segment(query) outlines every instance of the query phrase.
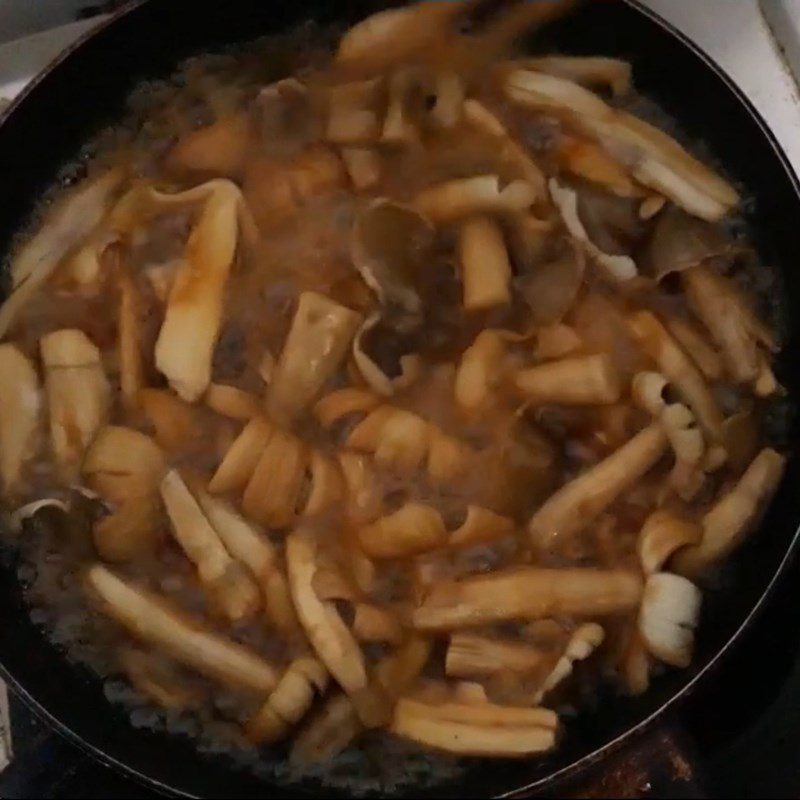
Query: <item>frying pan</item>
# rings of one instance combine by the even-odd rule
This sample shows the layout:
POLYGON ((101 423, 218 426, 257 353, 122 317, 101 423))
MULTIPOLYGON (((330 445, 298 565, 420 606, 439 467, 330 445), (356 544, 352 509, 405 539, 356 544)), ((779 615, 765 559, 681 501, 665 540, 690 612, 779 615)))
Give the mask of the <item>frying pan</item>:
MULTIPOLYGON (((311 17, 320 23, 346 25, 387 4, 371 0, 304 0, 221 0, 150 0, 129 6, 52 65, 6 113, 0 125, 0 249, 6 253, 13 233, 25 223, 39 197, 94 133, 120 116, 127 93, 141 80, 167 77, 183 58, 286 29, 311 17)), ((572 15, 538 33, 532 45, 541 51, 618 56, 632 61, 637 88, 675 118, 690 141, 701 141, 747 196, 744 216, 764 264, 781 273, 772 297, 788 311, 789 327, 778 376, 794 397, 800 396, 800 269, 800 198, 796 179, 764 122, 732 83, 694 46, 648 10, 626 0, 605 0, 580 6, 572 15)), ((691 691, 702 691, 702 681, 752 621, 773 586, 781 578, 797 546, 800 520, 800 466, 794 453, 784 481, 761 526, 727 568, 720 586, 706 595, 693 666, 659 677, 645 697, 601 699, 597 708, 568 723, 563 745, 547 758, 501 764, 475 761, 460 778, 428 791, 429 796, 519 795, 536 790, 557 791, 557 780, 573 775, 624 742, 635 745, 638 735, 668 707, 691 691)), ((188 796, 308 796, 321 788, 310 782, 278 787, 235 769, 223 758, 199 755, 190 741, 130 726, 127 712, 107 703, 101 682, 86 669, 70 664, 28 618, 12 554, 4 552, 0 565, 0 672, 18 693, 64 735, 106 763, 163 792, 188 796)), ((799 442, 796 427, 788 441, 799 442)))

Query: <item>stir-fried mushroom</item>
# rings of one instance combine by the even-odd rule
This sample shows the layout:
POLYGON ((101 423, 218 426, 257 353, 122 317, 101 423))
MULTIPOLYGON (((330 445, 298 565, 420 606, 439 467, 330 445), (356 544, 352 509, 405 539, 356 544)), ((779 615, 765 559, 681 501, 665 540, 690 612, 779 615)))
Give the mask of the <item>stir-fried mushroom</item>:
POLYGON ((521 66, 535 71, 552 75, 570 80, 588 88, 609 88, 614 96, 623 96, 632 89, 632 72, 630 63, 619 59, 595 56, 551 56, 527 58, 517 62, 521 66))
POLYGON ((503 621, 540 619, 555 615, 598 616, 621 613, 637 605, 643 588, 639 576, 632 572, 583 569, 556 569, 520 568, 494 572, 458 581, 440 582, 431 589, 423 603, 413 614, 413 626, 420 631, 450 630, 503 621))
POLYGON ((676 553, 672 560, 672 569, 690 578, 696 577, 727 556, 740 544, 777 488, 784 471, 786 459, 771 448, 765 448, 756 457, 736 484, 726 493, 722 495, 705 515, 702 522, 703 534, 699 543, 685 547, 676 553))
POLYGON ((451 677, 468 678, 482 678, 506 671, 521 673, 537 672, 548 662, 548 653, 534 646, 513 641, 490 638, 470 633, 455 633, 450 638, 445 663, 446 674, 451 677))
POLYGON ((534 703, 538 703, 551 691, 569 677, 573 670, 574 662, 586 660, 603 642, 605 638, 605 631, 601 626, 595 623, 586 623, 581 625, 573 632, 568 641, 563 653, 553 669, 544 681, 533 699, 534 703))
POLYGON ((110 399, 110 387, 103 370, 100 351, 81 330, 64 329, 45 335, 40 341, 40 350, 45 372, 45 381, 49 411, 49 424, 52 450, 62 475, 68 479, 74 479, 78 474, 85 449, 108 417, 110 399))
POLYGON ((139 640, 153 645, 179 662, 226 685, 263 695, 273 690, 278 679, 274 667, 261 656, 241 645, 216 634, 197 621, 174 609, 162 598, 127 581, 102 565, 92 565, 86 573, 86 584, 91 596, 97 599, 99 610, 115 619, 139 640))
POLYGON ((702 527, 695 522, 663 509, 659 509, 650 514, 640 530, 637 545, 637 549, 643 570, 648 575, 658 572, 676 551, 688 545, 695 545, 701 540, 703 533, 702 527))
POLYGON ((559 550, 577 533, 587 526, 618 497, 652 467, 663 454, 667 444, 667 437, 660 425, 650 425, 605 459, 558 490, 533 516, 528 525, 528 530, 535 545, 545 550, 559 550))
POLYGON ((690 581, 678 575, 662 572, 649 576, 644 591, 639 618, 639 631, 646 648, 653 656, 670 665, 683 668, 691 663, 695 627, 698 621, 702 594, 690 581))
POLYGON ((526 709, 484 704, 479 705, 450 703, 430 704, 404 698, 397 703, 390 730, 399 736, 441 751, 461 756, 524 757, 547 751, 555 746, 558 719, 554 712, 541 708, 526 709))
POLYGON ((124 170, 115 168, 101 174, 87 181, 60 203, 55 211, 39 231, 14 257, 10 267, 12 292, 0 309, 0 337, 4 337, 15 322, 19 313, 48 279, 66 254, 89 235, 96 226, 100 224, 125 176, 124 170))
POLYGON ((96 522, 93 528, 93 538, 98 552, 103 559, 111 561, 128 561, 138 557, 153 555, 157 544, 161 537, 161 519, 158 488, 166 468, 166 463, 162 452, 151 438, 135 430, 118 426, 106 426, 100 430, 86 454, 82 469, 89 486, 111 505, 112 513, 96 522))
POLYGON ((761 321, 757 318, 735 286, 709 266, 698 266, 685 272, 683 278, 689 304, 711 333, 723 355, 728 371, 737 382, 754 384, 757 394, 766 395, 774 393, 778 387, 774 380, 765 351, 775 350, 774 338, 761 321))
POLYGON ((244 427, 228 451, 209 482, 208 488, 210 492, 220 494, 243 489, 247 485, 274 430, 274 426, 263 417, 254 417, 244 427))
POLYGON ((161 481, 161 495, 171 521, 174 536, 191 561, 196 565, 200 580, 209 592, 213 600, 230 620, 235 622, 254 614, 260 605, 260 593, 251 576, 240 563, 231 558, 221 539, 178 473, 172 469, 161 481))
POLYGON ((165 317, 159 334, 155 353, 156 365, 183 400, 194 401, 200 397, 210 383, 212 358, 221 323, 225 287, 236 254, 243 203, 239 189, 230 181, 216 180, 163 200, 175 204, 204 200, 204 205, 186 246, 186 262, 176 276, 170 292, 165 317))
POLYGON ((511 277, 511 268, 501 228, 497 223, 486 217, 474 217, 463 222, 460 229, 459 249, 463 295, 463 307, 468 311, 484 310, 507 304, 511 301, 510 285, 511 277))
POLYGON ((305 292, 300 295, 289 333, 271 379, 267 395, 267 408, 281 419, 288 420, 300 413, 315 397, 324 384, 338 368, 347 351, 361 319, 357 313, 315 292, 305 292))
POLYGON ((582 130, 595 138, 611 153, 629 167, 634 178, 641 183, 661 193, 690 213, 711 221, 719 220, 739 202, 739 196, 732 186, 691 156, 675 141, 658 129, 623 111, 613 109, 593 93, 566 79, 531 70, 517 69, 509 72, 505 78, 504 90, 508 98, 524 107, 561 113, 582 130))
POLYGON ((395 512, 359 530, 359 540, 362 548, 369 557, 382 559, 407 557, 443 546, 447 540, 447 532, 441 515, 434 508, 416 503, 408 503, 395 512))
POLYGON ((22 475, 23 465, 33 456, 38 443, 42 397, 36 369, 27 357, 14 345, 6 343, 0 345, 0 372, 3 376, 3 381, 0 385, 0 473, 4 493, 7 497, 16 490, 22 475))
POLYGON ((579 356, 551 361, 518 371, 514 377, 514 384, 520 393, 528 403, 540 405, 552 404, 565 405, 599 405, 618 402, 622 389, 620 378, 610 358, 604 354, 597 355, 579 356))

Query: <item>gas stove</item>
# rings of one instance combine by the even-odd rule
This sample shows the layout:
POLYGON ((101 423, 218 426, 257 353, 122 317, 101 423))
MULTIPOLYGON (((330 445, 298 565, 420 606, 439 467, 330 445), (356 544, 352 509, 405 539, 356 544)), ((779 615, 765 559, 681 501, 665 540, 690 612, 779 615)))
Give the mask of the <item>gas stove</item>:
MULTIPOLYGON (((559 787, 559 794, 572 797, 800 797, 800 604, 795 587, 800 584, 800 562, 791 569, 760 616, 723 664, 705 680, 702 693, 690 697, 630 745, 622 748, 573 781, 559 787)), ((796 172, 800 173, 800 115, 800 0, 645 0, 644 4, 659 13, 706 51, 742 88, 778 138, 796 172)), ((10 800, 31 797, 141 798, 157 796, 86 755, 39 720, 10 692, 7 698, 0 683, 0 797, 10 800)), ((85 0, 3 0, 0 10, 0 40, 21 37, 0 45, 0 99, 12 99, 40 69, 64 48, 102 19, 101 13, 70 21, 70 16, 86 16, 85 0)))

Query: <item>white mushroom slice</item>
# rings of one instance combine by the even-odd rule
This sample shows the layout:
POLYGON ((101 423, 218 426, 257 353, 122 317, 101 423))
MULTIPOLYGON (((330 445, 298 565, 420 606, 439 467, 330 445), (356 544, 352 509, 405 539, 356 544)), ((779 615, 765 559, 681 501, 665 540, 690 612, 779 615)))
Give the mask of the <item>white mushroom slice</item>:
POLYGON ((370 557, 376 559, 402 558, 423 553, 442 546, 447 542, 447 532, 441 514, 433 507, 410 501, 393 513, 379 519, 370 525, 359 529, 358 537, 362 550, 370 557))
POLYGON ((354 361, 363 379, 372 390, 384 396, 391 396, 398 390, 409 387, 418 377, 421 370, 421 360, 418 354, 412 353, 401 355, 398 361, 399 374, 392 376, 386 374, 380 366, 374 361, 365 348, 365 340, 370 331, 382 322, 381 313, 377 312, 366 319, 356 334, 353 340, 352 352, 354 361))
POLYGON ((245 727, 247 739, 254 744, 273 744, 286 736, 292 726, 301 720, 310 707, 316 695, 324 692, 328 683, 328 673, 321 663, 312 658, 305 657, 296 659, 290 664, 273 691, 255 715, 249 719, 245 727))
POLYGON ((380 123, 377 109, 380 103, 380 95, 383 89, 383 80, 378 78, 335 86, 330 89, 329 104, 329 113, 326 131, 327 140, 337 144, 354 145, 374 143, 380 137, 380 123))
POLYGON ((89 589, 100 602, 100 610, 117 621, 135 637, 154 646, 179 662, 209 677, 230 686, 263 695, 272 691, 277 681, 276 671, 268 661, 242 645, 227 639, 207 629, 204 624, 173 608, 166 600, 123 579, 104 566, 93 564, 86 573, 86 582, 89 589))
POLYGON ((463 290, 463 306, 466 311, 484 310, 507 304, 511 301, 510 284, 512 273, 502 231, 498 223, 487 217, 475 217, 462 222, 459 235, 459 259, 461 267, 461 279, 463 290))
POLYGON ((621 378, 610 356, 603 354, 594 354, 551 361, 518 371, 514 377, 514 384, 528 403, 536 405, 599 405, 615 403, 619 400, 622 390, 621 378))
POLYGON ((524 757, 550 750, 555 746, 558 718, 554 712, 538 708, 527 709, 498 706, 488 703, 476 705, 451 703, 430 704, 404 698, 397 703, 390 729, 392 733, 433 749, 461 756, 524 757))
POLYGON ((470 633, 455 633, 450 638, 445 661, 445 670, 448 677, 469 678, 482 678, 507 671, 518 673, 535 673, 547 663, 548 657, 547 652, 531 645, 509 640, 494 639, 470 633))
POLYGON ((182 399, 192 403, 201 396, 210 382, 212 361, 221 323, 225 286, 236 254, 243 203, 240 190, 232 182, 219 179, 180 194, 167 196, 164 202, 178 204, 203 197, 203 208, 185 247, 185 263, 177 274, 171 288, 164 319, 156 344, 155 355, 156 365, 182 399))
POLYGON ((649 654, 672 666, 686 668, 691 662, 695 630, 698 621, 702 596, 698 588, 688 580, 678 575, 664 572, 651 575, 646 582, 639 617, 639 631, 649 654))
POLYGON ((567 79, 529 70, 513 70, 506 76, 504 90, 509 99, 525 107, 564 113, 581 129, 595 138, 613 155, 630 168, 635 179, 667 197, 690 213, 711 221, 719 220, 739 202, 739 196, 732 186, 691 156, 675 141, 661 131, 624 111, 613 109, 592 92, 567 79))
POLYGON ((627 94, 632 89, 632 69, 629 62, 613 58, 593 56, 543 56, 545 57, 525 58, 512 63, 517 66, 569 80, 591 89, 597 87, 610 89, 615 97, 627 94))
POLYGON ((673 557, 671 566, 676 572, 691 578, 697 577, 710 567, 722 560, 735 550, 753 526, 779 485, 786 463, 786 458, 770 448, 764 448, 755 458, 737 483, 728 491, 721 496, 704 516, 702 521, 703 535, 699 543, 682 549, 673 557))
POLYGON ((659 509, 651 513, 640 530, 637 545, 638 554, 644 572, 648 575, 659 571, 676 551, 685 546, 697 544, 702 536, 702 528, 698 523, 681 517, 668 510, 659 509))
POLYGON ((382 171, 382 159, 379 153, 373 148, 350 146, 341 148, 340 153, 347 172, 356 191, 365 191, 373 188, 380 182, 382 171))
POLYGON ((107 418, 110 401, 110 387, 103 370, 100 352, 83 332, 75 329, 63 329, 43 336, 39 343, 45 373, 51 443, 55 459, 65 480, 73 482, 79 471, 85 450, 107 418))
POLYGON ((65 198, 57 204, 37 233, 13 256, 10 267, 12 292, 0 308, 0 338, 5 336, 21 310, 50 276, 66 254, 82 241, 101 223, 125 175, 122 169, 115 168, 85 181, 65 198))
POLYGON ((737 382, 757 384, 765 369, 769 374, 769 365, 762 351, 776 349, 773 337, 748 306, 744 298, 732 283, 708 266, 700 265, 684 272, 682 276, 689 305, 711 333, 720 349, 730 374, 737 382))
POLYGON ((346 354, 361 319, 359 314, 315 292, 303 292, 300 296, 291 327, 271 380, 267 395, 267 407, 283 419, 290 419, 299 414, 316 396, 324 384, 337 370, 346 354))
POLYGON ((419 631, 439 631, 465 628, 505 621, 541 619, 559 615, 572 616, 599 616, 618 614, 636 607, 641 597, 642 583, 638 574, 624 571, 604 571, 589 569, 544 569, 524 567, 499 571, 455 581, 440 581, 432 587, 421 605, 413 613, 413 625, 419 631))
POLYGON ((595 623, 586 623, 579 626, 572 634, 562 655, 538 691, 533 699, 534 704, 540 703, 544 696, 569 677, 574 669, 574 662, 586 660, 603 642, 605 638, 605 631, 601 626, 595 623))
POLYGON ((638 270, 633 260, 629 256, 619 255, 611 255, 603 252, 591 241, 578 212, 578 196, 575 191, 560 184, 555 178, 551 178, 548 185, 552 199, 558 210, 567 229, 572 237, 582 243, 590 257, 603 267, 611 278, 616 281, 622 282, 630 280, 638 275, 638 270))
POLYGON ((0 386, 0 476, 2 480, 3 492, 6 497, 15 492, 21 478, 23 466, 29 458, 33 456, 38 445, 42 399, 42 395, 36 370, 31 361, 15 346, 9 343, 0 344, 0 373, 4 377, 0 386))
POLYGON ((213 527, 177 471, 171 470, 161 481, 161 494, 172 524, 173 534, 187 556, 196 566, 199 578, 227 618, 235 623, 255 613, 260 605, 260 593, 250 574, 238 562, 233 560, 213 527))
POLYGON ((297 529, 289 535, 286 545, 287 568, 291 592, 298 616, 310 642, 320 659, 334 678, 351 697, 368 689, 368 681, 364 658, 358 645, 332 603, 320 601, 313 589, 313 580, 317 567, 317 545, 310 533, 297 529))
POLYGON ((453 180, 431 186, 418 194, 414 202, 416 209, 435 224, 442 224, 478 214, 499 214, 526 211, 535 201, 537 196, 535 188, 525 180, 515 180, 502 187, 499 176, 488 174, 453 180))
POLYGON ((691 409, 712 442, 719 442, 722 437, 723 416, 703 375, 654 314, 648 311, 641 311, 633 314, 629 319, 629 326, 643 352, 656 363, 660 372, 677 390, 691 409))
POLYGON ((551 496, 533 515, 528 525, 529 532, 535 545, 546 550, 559 549, 575 535, 588 525, 654 465, 664 453, 669 442, 661 424, 653 424, 640 432, 609 456, 568 483, 551 496))

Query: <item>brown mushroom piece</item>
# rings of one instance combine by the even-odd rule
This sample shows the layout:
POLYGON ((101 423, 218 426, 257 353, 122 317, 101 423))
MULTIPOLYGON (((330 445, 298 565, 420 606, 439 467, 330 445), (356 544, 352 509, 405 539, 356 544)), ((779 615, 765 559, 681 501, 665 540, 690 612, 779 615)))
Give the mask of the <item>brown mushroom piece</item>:
POLYGON ((719 226, 697 218, 675 206, 671 205, 659 214, 648 240, 639 257, 639 264, 644 274, 658 281, 673 273, 678 273, 702 263, 708 259, 724 255, 731 250, 732 244, 719 226))

